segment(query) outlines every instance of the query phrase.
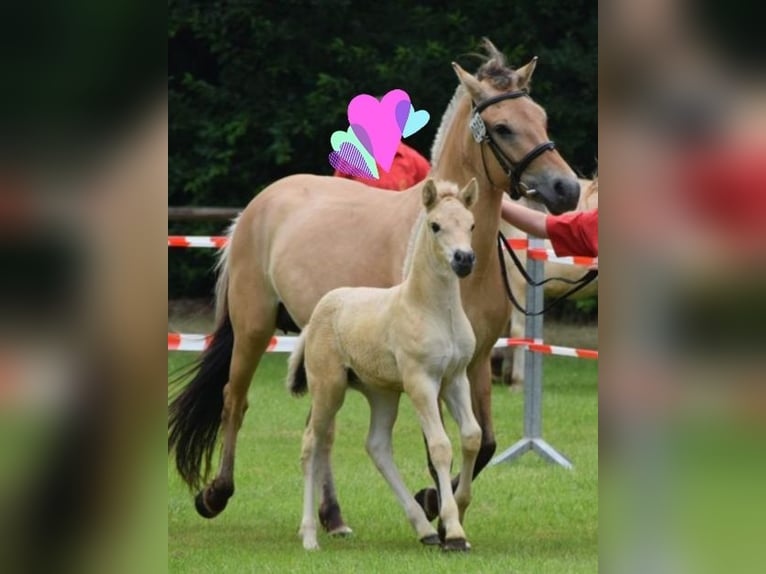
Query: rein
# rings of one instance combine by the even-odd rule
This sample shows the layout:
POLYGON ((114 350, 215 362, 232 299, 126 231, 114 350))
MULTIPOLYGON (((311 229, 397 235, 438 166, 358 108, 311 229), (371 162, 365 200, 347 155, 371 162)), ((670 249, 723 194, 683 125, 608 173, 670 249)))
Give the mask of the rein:
MULTIPOLYGON (((490 106, 502 101, 527 96, 527 90, 518 90, 489 98, 478 104, 473 103, 473 114, 469 124, 475 141, 480 144, 487 143, 494 156, 509 178, 509 194, 512 199, 517 200, 522 196, 521 190, 522 186, 521 177, 523 173, 535 159, 545 152, 555 149, 555 143, 550 140, 539 144, 526 154, 519 162, 515 163, 503 152, 487 129, 480 113, 490 106)), ((483 164, 488 181, 494 186, 488 171, 484 155, 484 149, 483 144, 481 150, 483 164)))
POLYGON ((526 316, 537 316, 543 314, 562 301, 583 288, 597 278, 598 274, 598 270, 588 270, 583 276, 576 280, 572 280, 561 277, 553 277, 537 282, 532 279, 529 275, 513 249, 510 248, 504 235, 499 230, 498 235, 498 254, 504 286, 509 299, 514 306, 518 310, 526 316), (515 265, 529 285, 534 287, 538 287, 555 280, 563 282, 574 286, 563 294, 544 306, 542 310, 535 312, 529 312, 517 301, 512 291, 508 277, 503 250, 508 252, 515 265))

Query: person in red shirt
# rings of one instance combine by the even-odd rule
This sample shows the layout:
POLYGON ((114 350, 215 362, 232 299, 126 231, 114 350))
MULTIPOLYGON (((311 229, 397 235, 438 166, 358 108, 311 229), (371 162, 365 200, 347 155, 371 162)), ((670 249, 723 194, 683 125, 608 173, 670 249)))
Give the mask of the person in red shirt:
POLYGON ((389 190, 402 191, 424 180, 430 170, 430 166, 427 160, 416 150, 400 142, 390 169, 387 173, 378 164, 379 179, 370 179, 346 174, 336 170, 333 176, 355 180, 370 186, 389 190))
POLYGON ((502 200, 501 215, 504 220, 525 232, 538 237, 550 239, 553 249, 558 256, 579 256, 598 257, 598 209, 579 212, 569 212, 559 215, 552 215, 531 209, 506 199, 502 200))

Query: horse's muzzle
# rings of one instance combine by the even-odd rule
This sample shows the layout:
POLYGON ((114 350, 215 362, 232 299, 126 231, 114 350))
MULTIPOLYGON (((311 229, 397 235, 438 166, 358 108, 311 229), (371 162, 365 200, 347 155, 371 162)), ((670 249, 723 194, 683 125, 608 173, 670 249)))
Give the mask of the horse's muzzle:
POLYGON ((459 250, 454 253, 451 263, 452 270, 460 277, 463 278, 469 275, 472 271, 475 261, 475 255, 473 251, 461 251, 459 250))

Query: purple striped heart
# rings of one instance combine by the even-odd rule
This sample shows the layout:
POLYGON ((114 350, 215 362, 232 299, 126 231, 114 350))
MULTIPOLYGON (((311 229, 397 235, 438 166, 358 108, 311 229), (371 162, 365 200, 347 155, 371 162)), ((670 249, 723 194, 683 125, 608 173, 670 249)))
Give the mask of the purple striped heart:
POLYGON ((363 157, 357 148, 353 145, 346 142, 341 145, 339 151, 334 151, 329 154, 329 161, 333 168, 340 172, 357 177, 371 179, 375 179, 367 166, 363 157))

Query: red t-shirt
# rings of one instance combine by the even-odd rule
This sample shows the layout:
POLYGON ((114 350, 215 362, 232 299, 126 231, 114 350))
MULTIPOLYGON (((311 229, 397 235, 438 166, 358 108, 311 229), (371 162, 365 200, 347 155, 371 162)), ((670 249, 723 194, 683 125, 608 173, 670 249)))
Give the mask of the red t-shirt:
POLYGON ((559 215, 550 215, 546 217, 546 229, 554 250, 558 256, 581 256, 598 257, 598 209, 582 212, 569 212, 559 215))
POLYGON ((400 142, 389 172, 384 172, 378 164, 379 179, 370 179, 351 175, 335 171, 334 176, 358 181, 372 187, 399 191, 409 188, 425 179, 430 171, 430 166, 427 160, 414 149, 400 142))

